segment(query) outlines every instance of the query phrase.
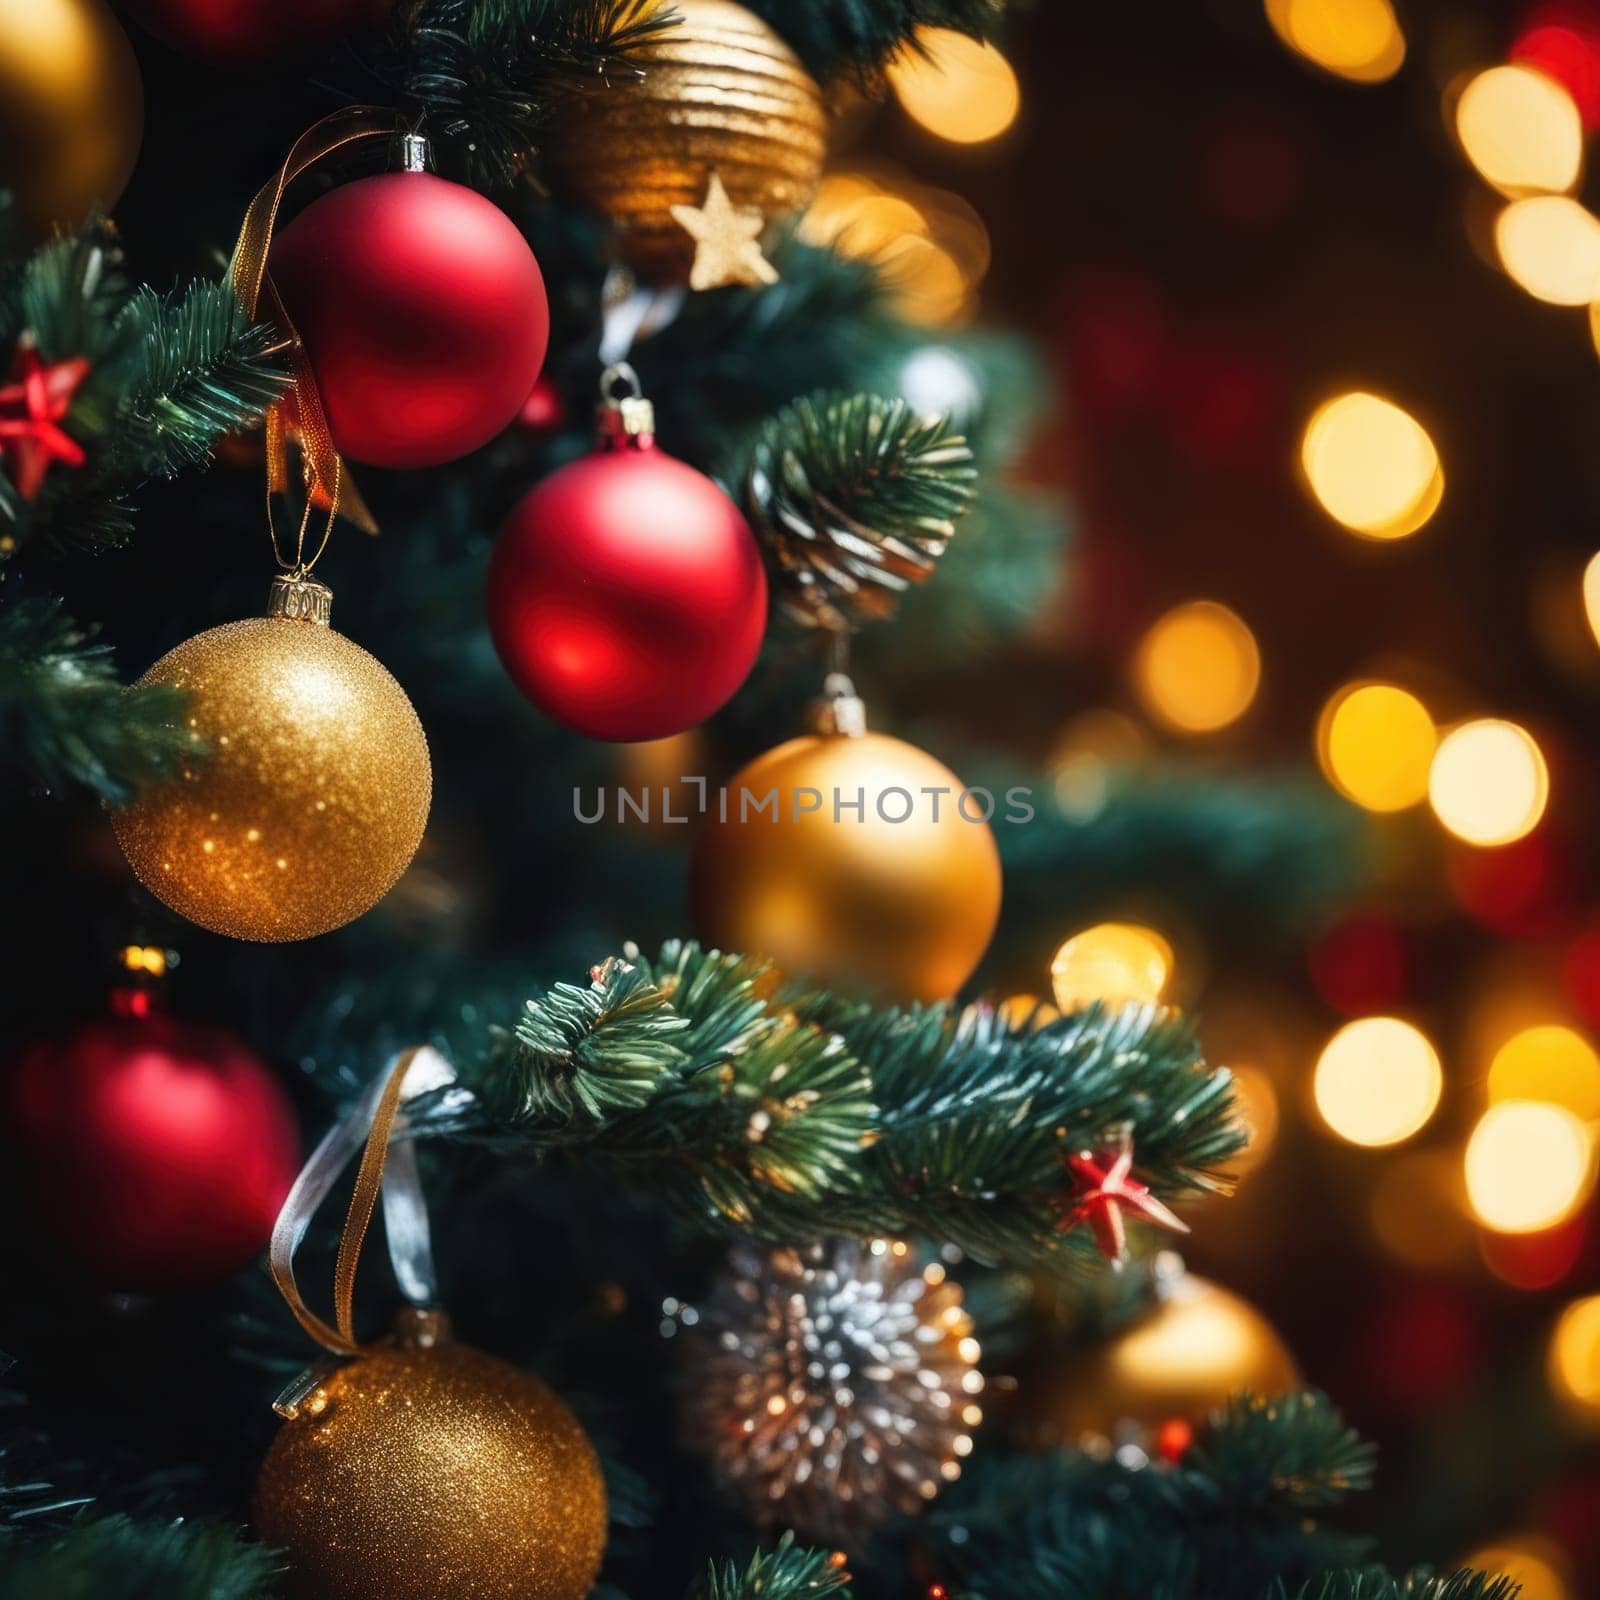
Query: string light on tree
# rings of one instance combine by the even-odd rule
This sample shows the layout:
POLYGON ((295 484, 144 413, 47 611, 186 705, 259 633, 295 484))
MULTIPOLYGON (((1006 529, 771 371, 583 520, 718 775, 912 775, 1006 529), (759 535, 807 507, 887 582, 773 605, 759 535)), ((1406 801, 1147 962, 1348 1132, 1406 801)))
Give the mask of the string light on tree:
POLYGON ((1571 1216, 1591 1192, 1594 1180, 1594 1147, 1586 1125, 1565 1107, 1537 1101, 1505 1100, 1489 1107, 1475 1127, 1466 1146, 1464 1169, 1468 1197, 1473 1213, 1484 1226, 1501 1233, 1537 1233, 1554 1227, 1571 1216))
POLYGON ((1479 719, 1462 724, 1449 731, 1439 743, 1429 771, 1429 801, 1439 821, 1452 834, 1470 844, 1487 847, 1510 843, 1527 835, 1542 819, 1549 797, 1548 771, 1542 752, 1533 737, 1519 725, 1502 719, 1479 719))
POLYGON ((1563 1106, 1585 1122, 1600 1121, 1600 1057, 1590 1043, 1572 1028, 1554 1023, 1529 1027, 1513 1035, 1496 1053, 1488 1071, 1487 1090, 1491 1103, 1517 1099, 1542 1101, 1563 1106))
POLYGON ((1326 400, 1312 414, 1301 437, 1300 464, 1313 495, 1328 514, 1352 532, 1375 541, 1404 538, 1420 529, 1438 510, 1444 491, 1444 475, 1437 450, 1427 431, 1398 404, 1367 391, 1351 391, 1326 400))
POLYGON ((1417 1133, 1431 1118, 1442 1094, 1443 1078, 1439 1056, 1428 1038, 1412 1024, 1393 1016, 1359 1018, 1338 1030, 1323 1048, 1314 1072, 1313 1089, 1316 1106, 1330 1129, 1343 1139, 1362 1146, 1388 1146, 1402 1141, 1417 1133))
POLYGON ((1153 624, 1138 646, 1133 663, 1133 684, 1146 708, 1169 727, 1184 733, 1212 732, 1233 723, 1251 706, 1259 685, 1261 669, 1259 649, 1249 628, 1230 608, 1210 600, 1195 600, 1173 608, 1153 624))
POLYGON ((1406 41, 1390 0, 1265 0, 1266 17, 1281 41, 1293 51, 1330 73, 1364 85, 1383 82, 1398 72, 1406 57, 1406 41))
POLYGON ((1059 948, 1051 963, 1052 986, 1057 1006, 1065 1013, 1096 1003, 1112 1005, 1159 1002, 1173 972, 1174 956, 1170 942, 1152 928, 1130 923, 1100 923, 1072 935, 1059 948))
POLYGON ((1326 702, 1319 717, 1316 741, 1318 759, 1327 778, 1348 798, 1372 812, 1391 813, 1415 806, 1427 798, 1430 767, 1437 743, 1437 732, 1431 715, 1417 696, 1394 684, 1366 681, 1344 685, 1326 702))
POLYGON ((901 52, 888 66, 888 80, 903 109, 919 124, 938 137, 952 143, 977 144, 999 137, 1014 123, 1021 102, 1016 74, 996 46, 949 29, 928 27, 919 29, 914 46, 901 52))

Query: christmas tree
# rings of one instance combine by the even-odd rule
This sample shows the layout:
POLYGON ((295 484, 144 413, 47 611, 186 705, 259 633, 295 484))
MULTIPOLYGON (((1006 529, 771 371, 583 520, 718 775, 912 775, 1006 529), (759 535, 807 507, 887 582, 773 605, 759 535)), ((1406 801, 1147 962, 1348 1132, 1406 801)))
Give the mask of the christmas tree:
MULTIPOLYGON (((1280 761, 1207 760, 1177 748, 1241 718, 1263 674, 1257 641, 1234 610, 1205 599, 1169 610, 1132 654, 1134 690, 1174 753, 1064 674, 1060 635, 1094 640, 1123 601, 1060 445, 1150 404, 1151 316, 1135 285, 1075 273, 1053 329, 1073 355, 1065 394, 1041 341, 991 315, 981 170, 949 152, 1006 151, 1032 39, 1065 54, 1066 19, 992 0, 128 0, 0 4, 0 684, 10 911, 0 1353, 0 1593, 22 1597, 607 1596, 1510 1600, 1515 1579, 1456 1561, 1488 1532, 1440 1517, 1403 1531, 1362 1507, 1376 1455, 1207 1250, 1239 1175, 1263 1158, 1275 1105, 1263 1071, 1219 1062, 1176 966, 1311 974, 1351 1027, 1410 1028, 1370 995, 1394 930, 1361 910, 1394 877, 1381 800, 1324 728, 1325 782, 1280 761), (910 174, 955 159, 950 189, 910 174)), ((1439 509, 1444 473, 1429 434, 1394 406, 1426 471, 1403 506, 1340 496, 1347 412, 1319 410, 1303 440, 1306 485, 1334 518, 1375 541, 1409 536, 1439 509)), ((1227 475, 1256 445, 1249 379, 1193 354, 1167 396, 1178 441, 1227 475)), ((1392 79, 1399 21, 1377 0, 1355 65, 1276 2, 1251 25, 1346 80, 1392 79)), ((1109 451, 1130 517, 1160 499, 1126 440, 1109 451)), ((1238 193, 1219 180, 1219 213, 1273 192, 1271 148, 1238 193)), ((1006 159, 1041 194, 1050 152, 1032 139, 1006 159)), ((1347 1042, 1358 1078, 1396 1039, 1347 1042)), ((1000 203, 1061 251, 1012 186, 1000 203)), ((1109 60, 1128 23, 1084 24, 1109 60)))

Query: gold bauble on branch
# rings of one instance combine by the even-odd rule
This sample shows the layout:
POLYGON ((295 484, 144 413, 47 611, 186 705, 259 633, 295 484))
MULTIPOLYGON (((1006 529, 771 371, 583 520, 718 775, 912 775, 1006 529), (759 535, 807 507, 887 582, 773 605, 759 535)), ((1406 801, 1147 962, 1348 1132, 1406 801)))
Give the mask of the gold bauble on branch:
POLYGON ((143 96, 136 61, 127 37, 103 0, 0 0, 0 189, 10 189, 17 214, 30 232, 41 238, 55 226, 76 228, 95 204, 108 211, 120 196, 137 158, 143 123, 143 96))
POLYGON ((290 1591, 301 1600, 438 1600, 445 1596, 492 1600, 582 1600, 592 1587, 606 1543, 607 1501, 596 1453, 575 1416, 547 1386, 509 1364, 450 1340, 437 1313, 408 1313, 409 1328, 395 1345, 355 1357, 320 1380, 277 1434, 257 1478, 254 1523, 261 1541, 285 1552, 290 1591))
POLYGON ((1187 1273, 1162 1289, 1162 1299, 1150 1312, 1097 1347, 1050 1353, 1022 1378, 1017 1401, 1018 1432, 1036 1445, 1072 1444, 1087 1435, 1114 1437, 1120 1425, 1131 1423, 1153 1430, 1176 1418, 1198 1425, 1240 1391, 1271 1398, 1297 1389, 1301 1382, 1293 1357, 1271 1324, 1243 1298, 1203 1278, 1187 1273))
POLYGON ((649 278, 684 280, 695 254, 695 241, 672 215, 673 206, 702 207, 715 173, 735 207, 756 209, 770 223, 808 204, 818 184, 826 149, 826 120, 821 91, 789 47, 763 20, 732 0, 671 0, 679 19, 637 53, 643 77, 596 86, 553 133, 545 154, 554 184, 612 221, 622 257, 649 278))
POLYGON ((865 732, 852 691, 831 702, 823 714, 837 730, 794 739, 760 756, 735 775, 716 799, 696 844, 690 877, 696 926, 707 943, 768 957, 787 973, 891 1000, 934 1001, 952 996, 975 970, 994 932, 1001 902, 1001 867, 982 794, 964 797, 962 781, 928 753, 896 738, 865 732))
POLYGON ((413 707, 398 683, 376 659, 327 625, 330 591, 310 581, 280 577, 273 589, 273 615, 215 627, 180 644, 152 666, 139 683, 170 685, 188 694, 189 724, 210 753, 111 814, 118 841, 141 882, 168 906, 207 929, 241 939, 278 942, 306 938, 340 927, 371 908, 399 878, 420 845, 431 802, 431 770, 425 736, 413 707))

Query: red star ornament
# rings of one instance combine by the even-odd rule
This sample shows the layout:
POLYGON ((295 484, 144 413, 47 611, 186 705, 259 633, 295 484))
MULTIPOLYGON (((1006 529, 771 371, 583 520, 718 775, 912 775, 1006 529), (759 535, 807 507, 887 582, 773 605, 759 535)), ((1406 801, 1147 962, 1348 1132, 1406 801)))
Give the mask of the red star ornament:
POLYGON ((18 343, 11 382, 0 389, 0 458, 5 460, 18 491, 25 502, 36 498, 53 461, 73 467, 81 466, 86 458, 84 448, 60 427, 70 408, 75 392, 89 372, 91 363, 82 357, 46 366, 32 338, 26 336, 18 343))
POLYGON ((1102 1255, 1118 1271, 1126 1259, 1125 1212, 1132 1211, 1153 1224, 1182 1234, 1190 1231, 1187 1225, 1131 1175, 1134 1157, 1132 1142, 1125 1134, 1116 1150, 1108 1155, 1085 1151, 1068 1155, 1064 1160, 1075 1186, 1071 1205, 1056 1225, 1059 1232, 1087 1220, 1102 1255))

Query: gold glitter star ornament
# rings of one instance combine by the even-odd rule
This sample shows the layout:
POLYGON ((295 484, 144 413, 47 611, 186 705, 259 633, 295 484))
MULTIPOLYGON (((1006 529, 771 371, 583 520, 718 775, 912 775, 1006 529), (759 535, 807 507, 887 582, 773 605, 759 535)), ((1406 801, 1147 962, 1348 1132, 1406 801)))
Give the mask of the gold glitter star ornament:
POLYGON ((727 194, 719 174, 712 173, 702 206, 674 205, 670 212, 696 243, 689 281, 691 289, 698 291, 734 284, 769 284, 778 280, 777 270, 764 258, 759 239, 766 223, 759 209, 734 205, 727 194))
POLYGON ((342 926, 370 909, 400 877, 419 846, 430 810, 431 768, 423 728, 404 690, 376 659, 328 626, 331 592, 307 578, 281 577, 274 584, 268 616, 215 627, 180 644, 152 666, 139 683, 170 686, 186 694, 188 724, 206 753, 186 761, 178 777, 145 790, 111 817, 118 841, 140 881, 169 907, 206 929, 244 940, 276 942, 308 938, 342 926))

